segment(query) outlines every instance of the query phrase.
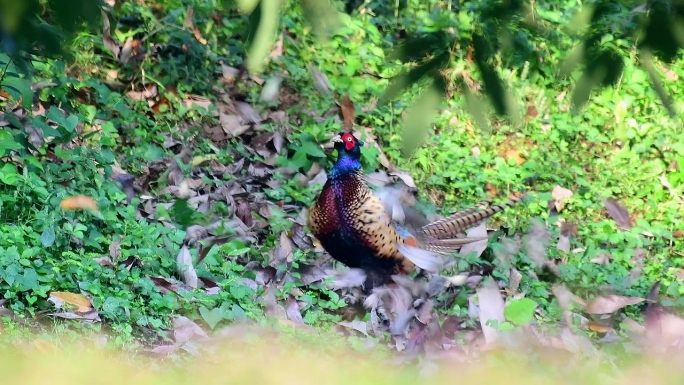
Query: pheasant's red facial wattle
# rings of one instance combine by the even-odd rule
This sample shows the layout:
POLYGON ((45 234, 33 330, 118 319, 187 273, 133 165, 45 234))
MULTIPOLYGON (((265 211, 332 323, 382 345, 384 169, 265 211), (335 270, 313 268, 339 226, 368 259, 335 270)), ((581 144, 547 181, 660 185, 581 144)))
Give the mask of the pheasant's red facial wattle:
POLYGON ((342 135, 342 139, 345 145, 346 150, 349 151, 353 149, 356 143, 356 142, 355 138, 350 134, 346 133, 342 135))

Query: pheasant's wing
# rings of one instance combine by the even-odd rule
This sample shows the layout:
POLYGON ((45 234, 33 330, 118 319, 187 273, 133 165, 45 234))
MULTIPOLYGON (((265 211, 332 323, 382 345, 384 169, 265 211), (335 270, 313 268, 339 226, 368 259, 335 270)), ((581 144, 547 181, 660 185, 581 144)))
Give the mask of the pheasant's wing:
POLYGON ((368 247, 372 248, 379 258, 393 259, 404 273, 409 273, 415 265, 429 271, 436 271, 442 261, 436 256, 428 251, 414 246, 405 244, 405 241, 391 221, 380 198, 370 191, 366 198, 362 200, 357 212, 357 231, 362 232, 364 241, 368 247))

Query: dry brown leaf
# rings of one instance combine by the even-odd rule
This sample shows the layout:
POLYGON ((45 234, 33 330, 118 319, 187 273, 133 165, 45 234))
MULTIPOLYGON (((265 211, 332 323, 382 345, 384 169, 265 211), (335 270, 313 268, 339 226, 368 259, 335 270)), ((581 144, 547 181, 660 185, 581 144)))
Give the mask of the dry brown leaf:
POLYGON ((355 108, 353 104, 350 99, 348 94, 346 94, 343 99, 340 105, 341 113, 343 120, 343 128, 345 132, 351 132, 354 124, 355 118, 355 108))
POLYGON ((599 264, 604 266, 608 265, 613 258, 610 254, 606 253, 601 253, 596 257, 591 259, 590 262, 599 264))
POLYGON ((122 47, 112 36, 110 22, 107 14, 103 9, 101 10, 103 22, 103 45, 114 55, 120 63, 125 64, 132 58, 140 60, 145 56, 145 50, 139 40, 129 37, 122 47))
POLYGON ((622 325, 624 325, 626 329, 627 329, 632 332, 640 334, 644 333, 646 331, 646 327, 645 326, 640 324, 636 321, 633 319, 629 317, 625 317, 622 321, 622 325))
POLYGON ((252 213, 249 202, 245 200, 239 200, 236 205, 236 210, 235 214, 237 218, 238 218, 248 227, 252 227, 254 222, 252 213))
POLYGON ((568 253, 570 252, 570 238, 569 236, 562 233, 559 235, 559 239, 556 248, 561 251, 568 253))
POLYGON ((630 269, 629 276, 632 280, 638 279, 642 274, 645 261, 646 257, 646 250, 642 248, 635 248, 634 255, 631 259, 631 262, 635 265, 630 269))
POLYGON ((376 171, 378 172, 369 173, 365 175, 366 180, 372 185, 381 188, 385 186, 390 183, 389 173, 382 171, 376 171))
POLYGON ((240 70, 236 68, 221 63, 222 75, 223 79, 228 83, 232 83, 240 73, 240 70))
POLYGON ((101 320, 97 311, 93 310, 88 312, 67 312, 53 313, 49 313, 46 315, 67 319, 78 320, 82 320, 94 322, 100 322, 101 320))
POLYGON ((486 226, 484 221, 477 226, 466 230, 466 236, 469 238, 485 238, 463 245, 459 251, 459 255, 466 255, 472 252, 475 252, 475 258, 480 257, 488 245, 488 238, 486 226))
POLYGON ((109 254, 112 259, 112 260, 116 261, 121 255, 121 246, 120 246, 122 239, 121 237, 118 237, 110 243, 109 248, 109 254))
POLYGON ((85 313, 94 310, 90 300, 79 294, 72 293, 66 292, 50 292, 48 300, 54 304, 56 308, 60 309, 64 307, 64 304, 67 304, 66 308, 69 308, 77 312, 85 313))
POLYGON ((599 333, 607 333, 612 328, 608 325, 598 323, 594 321, 590 320, 588 324, 589 331, 590 330, 599 333))
POLYGON ((187 245, 183 245, 180 250, 177 256, 176 260, 178 273, 183 277, 183 282, 192 288, 197 288, 198 284, 198 277, 192 261, 192 257, 187 245))
POLYGON ((314 86, 322 93, 328 95, 332 92, 330 90, 332 86, 329 80, 325 74, 316 68, 308 64, 307 66, 311 74, 314 79, 314 86))
POLYGON ((557 211, 560 212, 564 206, 566 200, 570 198, 574 195, 572 191, 568 189, 562 187, 556 184, 552 191, 552 196, 554 199, 554 205, 557 211))
POLYGON ((210 340, 210 338, 202 328, 185 316, 178 316, 173 321, 174 340, 178 344, 194 340, 195 341, 201 342, 210 340))
POLYGON ((513 293, 517 293, 518 291, 519 286, 523 277, 521 273, 515 268, 510 269, 509 278, 509 283, 508 287, 511 292, 513 293))
POLYGON ((194 107, 192 106, 197 106, 209 112, 209 110, 213 102, 209 99, 199 95, 187 94, 186 97, 181 100, 184 106, 189 109, 194 107))
POLYGON ((224 132, 231 138, 238 137, 243 134, 250 129, 250 126, 242 123, 241 117, 236 115, 228 115, 219 110, 219 122, 224 132))
POLYGON ((90 197, 83 195, 78 195, 63 199, 60 203, 60 207, 65 210, 85 210, 98 211, 98 204, 96 200, 90 197))
POLYGON ((277 303, 275 296, 275 287, 271 283, 265 291, 262 297, 264 303, 265 311, 265 315, 271 317, 282 319, 287 319, 287 313, 281 305, 277 303))
POLYGON ((365 322, 361 321, 357 319, 349 322, 338 322, 338 325, 340 325, 344 327, 358 331, 368 337, 367 324, 367 322, 365 322))
POLYGON ((600 296, 595 298, 588 303, 584 309, 584 311, 590 314, 610 314, 615 312, 624 307, 640 303, 644 301, 644 298, 634 297, 629 297, 617 295, 610 295, 606 296, 600 296))
POLYGON ((632 227, 629 213, 625 207, 619 201, 612 199, 602 199, 603 202, 607 209, 610 216, 618 225, 622 230, 626 230, 632 227))
POLYGON ((101 266, 106 267, 112 267, 112 268, 116 267, 116 266, 109 257, 105 256, 101 256, 103 257, 94 258, 93 260, 101 265, 101 266))
POLYGON ((303 320, 298 302, 293 295, 289 294, 287 299, 285 308, 288 319, 298 324, 306 325, 303 320))
POLYGON ((645 341, 643 341, 650 351, 664 352, 682 349, 684 342, 684 319, 666 310, 660 306, 653 306, 647 311, 645 319, 645 341))
POLYGON ((515 149, 510 149, 505 152, 504 157, 505 158, 509 160, 513 160, 517 165, 522 165, 525 161, 525 160, 521 155, 519 150, 515 149))
POLYGON ((260 116, 253 107, 253 106, 245 102, 235 101, 234 103, 243 120, 248 123, 260 124, 262 120, 260 116))
POLYGON ((206 45, 207 41, 202 35, 198 28, 194 25, 192 18, 192 17, 194 13, 194 7, 193 9, 192 7, 188 9, 185 20, 185 25, 192 31, 194 36, 201 44, 206 45))
POLYGON ((288 236, 286 231, 282 231, 280 235, 279 241, 279 245, 273 252, 273 259, 269 261, 269 265, 276 268, 280 265, 286 263, 291 263, 293 259, 293 251, 295 248, 295 246, 291 239, 288 236))
POLYGON ((184 242, 188 245, 194 245, 199 241, 204 239, 208 236, 208 232, 206 228, 202 226, 198 225, 193 225, 188 227, 186 231, 186 236, 185 234, 184 242))
POLYGON ((161 293, 165 294, 171 292, 176 294, 180 296, 179 290, 184 290, 188 291, 193 289, 183 283, 172 278, 147 276, 147 278, 151 280, 159 290, 161 293))
POLYGON ((504 312, 505 304, 498 287, 494 281, 489 279, 483 286, 477 289, 477 313, 486 343, 491 344, 498 342, 500 337, 500 331, 487 325, 488 320, 495 320, 501 323, 505 321, 504 312))
POLYGON ((148 351, 151 353, 161 355, 168 355, 174 352, 178 349, 178 346, 174 344, 175 345, 160 345, 148 351))

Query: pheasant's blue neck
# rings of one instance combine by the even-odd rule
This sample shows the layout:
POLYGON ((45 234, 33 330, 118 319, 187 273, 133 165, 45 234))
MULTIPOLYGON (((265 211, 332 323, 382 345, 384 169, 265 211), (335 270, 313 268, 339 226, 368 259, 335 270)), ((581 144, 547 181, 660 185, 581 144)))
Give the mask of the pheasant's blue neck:
POLYGON ((360 159, 343 152, 339 155, 337 160, 335 164, 329 173, 328 177, 333 180, 342 178, 351 174, 354 174, 360 170, 361 170, 362 166, 360 159))

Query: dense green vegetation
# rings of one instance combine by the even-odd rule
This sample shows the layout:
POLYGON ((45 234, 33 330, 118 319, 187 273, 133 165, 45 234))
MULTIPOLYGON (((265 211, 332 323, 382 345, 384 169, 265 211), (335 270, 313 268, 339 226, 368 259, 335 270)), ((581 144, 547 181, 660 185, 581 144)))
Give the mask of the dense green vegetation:
MULTIPOLYGON (((193 321, 209 332, 247 320, 266 326, 276 321, 341 336, 324 348, 332 350, 347 343, 362 351, 372 339, 380 351, 389 336, 365 336, 357 322, 343 333, 338 328, 354 295, 329 289, 322 282, 329 274, 316 262, 322 256, 307 231, 301 210, 309 206, 320 189, 320 171, 332 166, 332 153, 320 146, 341 128, 338 105, 347 94, 356 107, 356 127, 372 145, 363 148, 367 174, 401 171, 413 177, 422 209, 442 214, 515 192, 528 192, 527 202, 496 217, 488 225, 499 229, 486 251, 457 258, 440 274, 453 278, 466 271, 469 284, 454 284, 434 300, 439 322, 462 331, 481 330, 469 302, 476 290, 486 290, 489 276, 501 284, 509 303, 504 330, 533 322, 553 334, 570 316, 573 332, 596 341, 608 335, 627 336, 625 325, 643 321, 644 304, 655 301, 677 313, 684 309, 682 218, 684 139, 679 118, 670 117, 624 30, 617 26, 600 41, 620 53, 623 70, 613 86, 595 90, 579 113, 573 113, 573 91, 584 72, 578 68, 569 79, 557 75, 578 37, 567 26, 580 9, 576 1, 563 2, 564 7, 537 2, 535 10, 549 32, 542 37, 522 28, 511 33, 516 49, 493 54, 492 66, 519 106, 519 120, 504 120, 485 109, 466 108, 483 96, 484 77, 467 43, 448 47, 448 67, 440 72, 447 95, 432 125, 427 118, 439 94, 424 91, 430 80, 418 79, 394 99, 378 102, 394 76, 416 66, 388 55, 409 34, 413 36, 451 28, 476 29, 484 25, 466 5, 454 10, 438 1, 410 1, 402 8, 383 1, 360 2, 351 14, 340 13, 340 28, 326 40, 317 39, 298 2, 288 2, 282 13, 276 41, 263 73, 244 73, 250 19, 218 1, 168 0, 151 4, 130 1, 119 4, 110 18, 110 34, 101 28, 79 29, 65 57, 32 56, 27 74, 6 54, 0 54, 4 111, 0 141, 0 289, 5 299, 2 319, 5 329, 19 333, 83 329, 78 333, 117 333, 111 344, 131 348, 166 346, 173 331, 193 321), (594 307, 571 309, 558 293, 561 284, 594 307), (54 317, 45 315, 64 303, 78 306, 54 317), (95 200, 97 210, 68 210, 90 202, 80 194, 95 200), (415 151, 402 156, 403 140, 415 144, 415 151), (620 296, 609 306, 599 300, 610 294, 620 296), (403 130, 421 124, 422 131, 403 130)), ((684 66, 653 61, 653 67, 678 110, 684 66)))

